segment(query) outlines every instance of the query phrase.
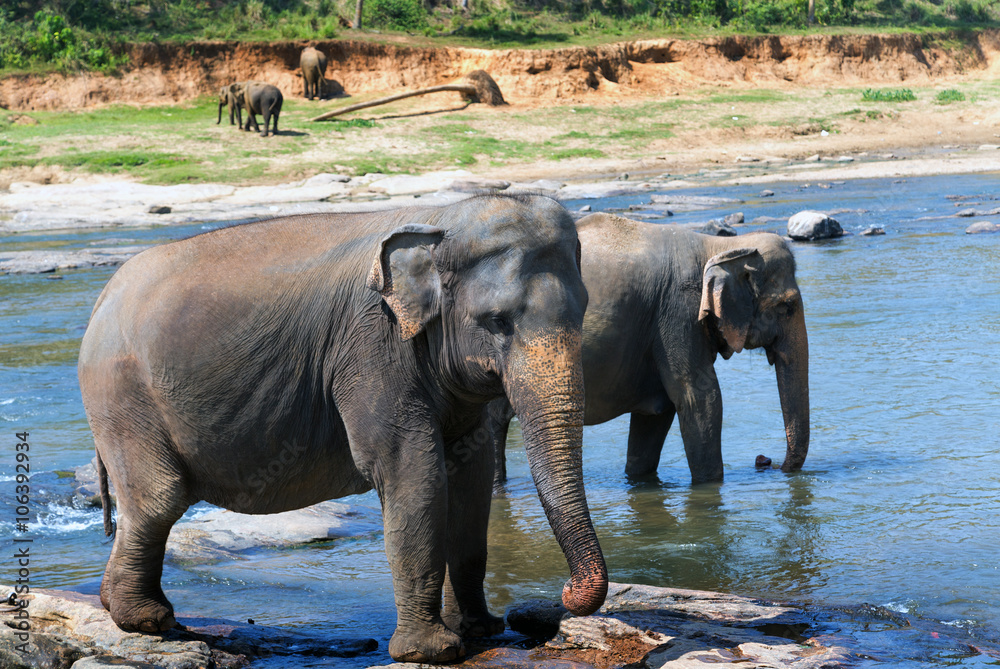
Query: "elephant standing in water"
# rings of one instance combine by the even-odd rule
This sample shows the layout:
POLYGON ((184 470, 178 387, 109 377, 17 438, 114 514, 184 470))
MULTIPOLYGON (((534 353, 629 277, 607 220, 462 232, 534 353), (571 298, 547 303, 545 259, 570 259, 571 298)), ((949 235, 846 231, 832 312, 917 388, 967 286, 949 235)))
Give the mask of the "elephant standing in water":
MULTIPOLYGON (((714 367, 717 354, 726 359, 744 349, 765 348, 768 360, 775 368, 787 443, 783 472, 797 471, 805 462, 809 444, 808 342, 801 295, 795 279, 795 261, 785 242, 776 234, 756 233, 734 237, 709 236, 670 225, 644 223, 606 214, 592 214, 577 222, 582 249, 582 271, 590 300, 584 323, 585 425, 599 424, 626 413, 631 414, 625 474, 636 478, 655 474, 666 436, 676 413, 693 482, 721 481, 724 473, 721 451, 722 397, 714 367)), ((511 411, 503 399, 493 402, 486 412, 498 453, 496 485, 506 480, 504 447, 511 411)))
POLYGON ((520 417, 538 494, 572 572, 562 600, 575 615, 589 615, 603 603, 608 573, 588 511, 582 480, 583 382, 581 368, 581 329, 588 296, 580 275, 578 238, 572 219, 558 203, 543 197, 490 195, 439 208, 414 208, 369 214, 291 216, 231 227, 149 249, 123 264, 99 296, 82 343, 78 369, 83 400, 96 444, 107 530, 111 531, 107 477, 118 491, 119 528, 101 586, 101 600, 121 629, 154 633, 176 625, 173 610, 159 585, 169 529, 199 499, 242 513, 276 513, 375 488, 381 500, 398 620, 388 651, 395 660, 445 662, 464 655, 462 636, 498 634, 505 625, 488 611, 483 589, 494 463, 493 447, 480 423, 485 402, 506 394, 520 417), (275 461, 283 466, 265 482, 255 472, 275 461))
POLYGON ((327 64, 327 57, 323 52, 309 45, 309 47, 304 48, 300 56, 300 67, 304 85, 304 96, 311 101, 315 97, 322 99, 323 86, 327 64))

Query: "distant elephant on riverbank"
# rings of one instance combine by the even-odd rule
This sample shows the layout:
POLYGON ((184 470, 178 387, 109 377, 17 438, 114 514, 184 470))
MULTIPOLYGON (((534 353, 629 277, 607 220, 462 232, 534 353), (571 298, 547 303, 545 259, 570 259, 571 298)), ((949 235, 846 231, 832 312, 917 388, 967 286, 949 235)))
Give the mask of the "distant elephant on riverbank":
POLYGON ((562 601, 571 613, 588 616, 600 607, 607 591, 607 571, 585 500, 581 459, 584 393, 581 364, 581 329, 588 296, 580 275, 578 235, 569 213, 553 200, 539 196, 483 195, 445 207, 408 208, 369 214, 319 214, 285 217, 229 227, 142 251, 122 266, 99 295, 81 345, 78 368, 82 398, 95 441, 106 532, 112 532, 108 477, 117 491, 118 529, 101 586, 101 601, 122 630, 158 633, 177 624, 160 582, 166 542, 172 526, 199 499, 241 513, 276 513, 375 488, 381 502, 398 619, 388 650, 397 661, 451 661, 465 654, 461 638, 502 632, 504 621, 489 612, 483 591, 494 464, 493 446, 481 423, 485 402, 506 394, 520 418, 528 459, 547 518, 571 568, 562 601))
POLYGON ((243 129, 241 106, 237 96, 237 91, 238 87, 243 86, 243 81, 220 87, 218 102, 218 113, 217 124, 221 124, 222 112, 223 107, 228 107, 230 125, 236 124, 234 118, 239 120, 239 129, 243 129))
MULTIPOLYGON (((723 480, 723 462, 721 453, 722 397, 714 366, 717 354, 726 359, 743 349, 764 348, 769 362, 775 367, 787 445, 782 471, 800 470, 806 458, 809 442, 808 342, 801 295, 795 279, 795 261, 787 245, 777 234, 756 233, 732 237, 707 236, 671 225, 644 223, 606 214, 594 214, 577 221, 582 248, 582 272, 590 298, 583 329, 584 378, 586 382, 585 425, 599 424, 628 412, 631 417, 625 473, 632 478, 652 475, 657 469, 664 441, 676 413, 692 478, 694 483, 723 480)), ((511 412, 502 398, 489 406, 487 419, 498 451, 496 485, 506 479, 504 448, 511 412)))
POLYGON ((327 64, 327 57, 323 52, 311 46, 304 48, 300 56, 300 67, 304 85, 304 96, 311 101, 315 97, 322 99, 324 81, 327 64))
MULTIPOLYGON (((238 106, 247 112, 248 116, 245 126, 240 129, 259 131, 262 137, 267 137, 271 119, 273 119, 273 134, 278 134, 278 119, 280 115, 283 99, 281 91, 275 86, 264 82, 252 81, 247 81, 235 85, 233 90, 238 106), (256 119, 256 114, 262 114, 264 126, 262 132, 256 119)), ((220 118, 221 116, 221 100, 220 102, 220 118)))

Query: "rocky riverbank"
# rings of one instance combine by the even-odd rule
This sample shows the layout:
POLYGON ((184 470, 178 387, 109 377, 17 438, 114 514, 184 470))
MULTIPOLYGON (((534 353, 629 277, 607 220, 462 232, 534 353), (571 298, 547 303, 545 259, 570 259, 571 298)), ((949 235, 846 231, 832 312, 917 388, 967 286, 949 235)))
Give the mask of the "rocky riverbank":
MULTIPOLYGON (((238 222, 283 215, 309 213, 374 211, 414 205, 433 206, 446 204, 486 190, 529 191, 547 194, 562 201, 580 200, 711 185, 749 185, 783 181, 818 182, 856 178, 1000 171, 1000 145, 957 146, 947 153, 926 151, 901 154, 814 156, 799 160, 741 155, 733 165, 683 174, 619 174, 614 178, 597 181, 586 177, 522 181, 483 177, 462 169, 416 175, 369 174, 359 177, 323 173, 304 180, 284 184, 242 187, 222 184, 155 186, 120 180, 97 180, 45 185, 32 182, 16 182, 6 191, 0 191, 0 235, 71 229, 120 228, 183 225, 205 222, 238 222)), ((119 264, 145 247, 108 241, 106 245, 67 249, 39 249, 0 251, 0 274, 36 273, 119 264)), ((662 210, 708 209, 719 204, 652 204, 662 210)), ((968 232, 994 232, 1000 229, 994 221, 977 221, 968 232)), ((954 216, 993 215, 992 210, 967 209, 954 216)), ((644 217, 642 210, 623 214, 644 217)))
MULTIPOLYGON (((746 669, 782 668, 801 669, 916 666, 923 658, 945 654, 956 659, 993 663, 1000 658, 1000 648, 968 637, 958 630, 867 605, 838 608, 771 602, 712 592, 611 583, 607 601, 597 614, 583 618, 570 617, 558 603, 540 600, 528 601, 507 611, 508 632, 495 639, 469 642, 469 657, 454 666, 472 669, 512 669, 523 667, 590 669, 648 668, 653 669, 689 669, 730 663, 746 669)), ((124 633, 113 624, 96 596, 64 591, 38 590, 0 611, 0 664, 10 669, 94 669, 105 667, 184 669, 227 669, 245 666, 263 658, 307 658, 312 662, 348 657, 366 658, 372 667, 417 669, 425 665, 385 663, 389 655, 372 639, 335 639, 231 620, 179 617, 180 627, 158 636, 124 633), (18 610, 30 613, 31 631, 28 642, 17 636, 18 610)))

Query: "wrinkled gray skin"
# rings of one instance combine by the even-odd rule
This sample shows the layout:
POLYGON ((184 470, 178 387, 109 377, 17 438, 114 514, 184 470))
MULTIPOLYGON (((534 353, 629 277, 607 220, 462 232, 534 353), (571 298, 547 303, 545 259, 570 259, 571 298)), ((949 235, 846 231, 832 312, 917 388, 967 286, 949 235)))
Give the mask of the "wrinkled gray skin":
POLYGON ((246 82, 239 82, 220 87, 217 124, 221 124, 222 112, 223 107, 228 107, 230 126, 235 124, 234 116, 238 121, 239 129, 243 130, 243 123, 241 111, 241 105, 237 93, 239 89, 246 82))
POLYGON ((307 99, 322 98, 323 86, 327 64, 327 57, 323 52, 313 47, 305 47, 300 56, 300 67, 304 84, 304 95, 307 99))
POLYGON ((604 600, 608 576, 584 495, 580 454, 583 416, 580 331, 588 297, 579 273, 577 232, 565 209, 543 197, 482 196, 443 208, 414 208, 372 214, 302 215, 227 228, 146 250, 123 265, 101 293, 82 342, 78 371, 84 404, 96 442, 107 531, 110 527, 107 476, 117 489, 119 527, 101 586, 101 600, 121 629, 155 633, 176 625, 173 610, 159 585, 169 528, 199 499, 242 513, 276 513, 375 488, 381 501, 399 622, 388 649, 396 660, 446 662, 465 654, 461 638, 502 632, 503 621, 488 612, 483 590, 494 461, 492 445, 480 422, 485 402, 506 394, 519 414, 538 495, 572 571, 562 601, 576 615, 592 614, 604 600))
MULTIPOLYGON (((809 440, 808 344, 802 300, 795 278, 795 261, 785 242, 777 235, 762 232, 729 238, 704 235, 673 226, 638 222, 606 214, 594 214, 577 221, 583 254, 582 271, 590 299, 584 322, 585 425, 599 424, 626 413, 631 414, 625 474, 635 479, 655 475, 665 438, 677 414, 693 483, 720 481, 724 477, 721 451, 722 397, 714 367, 717 354, 726 359, 744 349, 763 348, 775 369, 788 446, 782 471, 799 471, 807 456, 809 440)), ((504 400, 490 404, 487 418, 498 449, 497 486, 506 479, 504 448, 510 412, 504 400)))
MULTIPOLYGON (((238 108, 245 110, 248 116, 245 128, 241 124, 241 129, 259 131, 262 137, 268 136, 269 124, 273 118, 273 134, 278 134, 278 121, 283 101, 282 93, 277 87, 264 82, 248 81, 236 84, 233 90, 238 108), (261 131, 256 119, 256 114, 261 114, 263 118, 263 130, 261 131)), ((221 115, 221 99, 220 101, 220 117, 221 115)))

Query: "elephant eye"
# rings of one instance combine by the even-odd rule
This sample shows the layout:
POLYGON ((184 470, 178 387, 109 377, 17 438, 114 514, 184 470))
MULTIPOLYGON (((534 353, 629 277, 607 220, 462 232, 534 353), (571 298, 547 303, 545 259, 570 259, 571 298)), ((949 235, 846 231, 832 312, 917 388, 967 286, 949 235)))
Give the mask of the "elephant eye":
POLYGON ((502 314, 495 313, 486 315, 484 324, 487 330, 493 334, 499 336, 511 336, 513 333, 513 323, 510 318, 502 314))

